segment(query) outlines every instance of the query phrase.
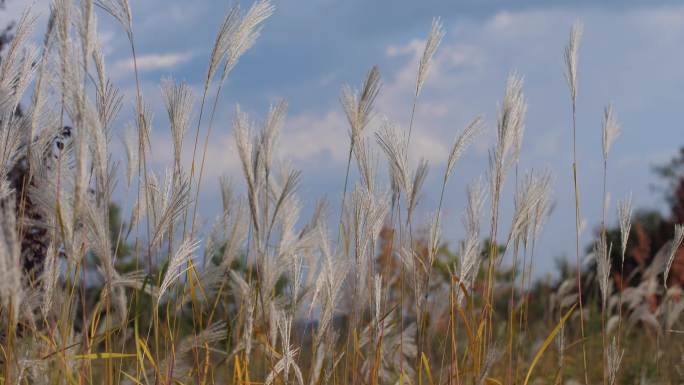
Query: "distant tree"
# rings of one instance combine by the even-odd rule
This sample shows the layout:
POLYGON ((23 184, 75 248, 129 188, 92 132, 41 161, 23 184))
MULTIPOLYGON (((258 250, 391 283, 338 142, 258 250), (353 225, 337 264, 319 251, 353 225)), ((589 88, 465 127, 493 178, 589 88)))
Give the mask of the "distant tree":
POLYGON ((654 172, 667 182, 667 186, 665 192, 665 197, 669 205, 671 218, 676 223, 684 223, 684 147, 682 147, 676 156, 672 158, 669 162, 663 165, 654 167, 654 172))
MULTIPOLYGON (((618 289, 636 285, 640 282, 642 272, 652 263, 657 252, 672 239, 674 231, 674 225, 684 223, 684 146, 676 155, 668 162, 653 168, 654 173, 664 181, 664 187, 658 187, 662 191, 669 210, 664 214, 657 210, 636 210, 632 220, 633 224, 627 245, 624 266, 624 273, 621 273, 622 264, 620 252, 620 231, 618 227, 607 229, 607 238, 612 247, 611 257, 613 277, 618 289)), ((684 247, 679 247, 668 280, 669 285, 684 285, 684 247)), ((589 245, 588 250, 594 247, 589 245)))

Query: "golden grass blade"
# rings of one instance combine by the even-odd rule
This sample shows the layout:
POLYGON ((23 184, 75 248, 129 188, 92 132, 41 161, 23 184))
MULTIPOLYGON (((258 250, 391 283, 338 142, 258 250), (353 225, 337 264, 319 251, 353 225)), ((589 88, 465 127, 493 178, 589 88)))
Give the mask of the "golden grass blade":
POLYGON ((549 346, 564 324, 573 312, 577 304, 574 304, 563 317, 545 340, 538 352, 536 354, 529 369, 524 382, 523 385, 527 385, 530 378, 533 370, 542 355, 549 346))
POLYGON ((240 384, 242 380, 242 376, 240 362, 237 353, 234 357, 234 367, 233 382, 236 384, 240 384))
POLYGON ((474 342, 474 337, 472 329, 469 323, 464 310, 461 306, 457 306, 457 310, 460 315, 466 329, 467 335, 470 342, 474 342))
POLYGON ((107 352, 102 353, 94 353, 78 355, 67 356, 66 359, 71 361, 72 360, 84 360, 107 359, 129 358, 136 357, 136 354, 117 353, 107 352))
POLYGON ((426 356, 424 352, 422 352, 421 355, 421 359, 423 366, 425 369, 428 380, 430 385, 434 385, 432 374, 430 368, 430 366, 426 356))
POLYGON ((125 372, 126 371, 121 371, 122 374, 137 385, 142 385, 144 384, 137 379, 131 375, 125 372))
POLYGON ((91 321, 90 330, 90 337, 93 338, 96 334, 97 329, 99 325, 100 318, 100 314, 101 302, 97 302, 94 310, 93 313, 95 315, 91 321))
MULTIPOLYGON (((159 370, 157 365, 154 359, 153 358, 151 353, 145 342, 142 339, 138 338, 137 341, 138 345, 143 352, 145 357, 147 357, 147 358, 153 366, 156 372, 159 373, 159 370)), ((138 357, 139 360, 142 368, 143 367, 144 369, 144 362, 143 357, 138 357)))

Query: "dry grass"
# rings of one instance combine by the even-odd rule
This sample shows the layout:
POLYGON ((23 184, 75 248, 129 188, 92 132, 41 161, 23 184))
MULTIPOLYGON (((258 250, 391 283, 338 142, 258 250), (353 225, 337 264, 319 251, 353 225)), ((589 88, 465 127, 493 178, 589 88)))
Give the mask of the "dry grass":
MULTIPOLYGON (((0 258, 1 384, 370 384, 443 384, 622 383, 677 382, 680 364, 681 288, 663 286, 684 233, 679 225, 670 247, 660 252, 637 286, 618 292, 612 289, 610 249, 620 247, 623 260, 631 226, 631 201, 618 205, 621 245, 608 245, 604 230, 595 249, 596 270, 581 270, 578 174, 573 162, 576 203, 577 273, 554 288, 532 280, 534 246, 551 208, 552 176, 547 172, 519 172, 527 107, 522 76, 514 72, 508 77, 495 129, 497 138, 482 177, 469 185, 463 221, 466 236, 452 255, 441 237, 441 211, 449 179, 454 176, 458 161, 485 126, 478 116, 455 138, 443 174, 438 211, 425 223, 414 223, 428 169, 427 161, 412 162, 408 151, 414 115, 405 130, 388 120, 370 141, 367 127, 374 118, 374 102, 382 87, 378 68, 371 68, 359 90, 343 87, 341 102, 349 122, 349 153, 340 213, 331 213, 322 201, 308 220, 301 220, 300 173, 275 155, 287 108, 285 101, 273 105, 261 124, 237 106, 232 127, 244 178, 244 195, 225 179, 221 184, 221 213, 205 235, 197 225, 197 210, 210 136, 224 83, 242 54, 253 46, 274 8, 269 0, 259 0, 246 11, 232 7, 217 31, 199 104, 188 86, 167 78, 161 85, 173 149, 161 149, 149 141, 151 118, 137 74, 134 117, 124 137, 125 157, 121 166, 113 161, 111 137, 125 131, 113 126, 122 107, 122 97, 108 78, 94 11, 100 8, 120 23, 136 63, 133 15, 127 0, 56 0, 40 49, 30 43, 36 19, 25 13, 0 66, 0 173, 0 258), (510 224, 504 225, 498 211, 510 170, 516 169, 515 209, 510 224), (151 151, 172 151, 173 159, 162 176, 147 164, 151 151), (117 180, 124 180, 125 198, 121 211, 110 205, 117 180), (389 185, 382 185, 377 167, 380 152, 386 156, 389 185), (180 156, 189 139, 194 148, 188 165, 180 156), (489 233, 482 223, 484 207, 489 207, 489 233), (21 100, 30 100, 22 115, 15 113, 21 100), (331 231, 326 225, 339 216, 339 227, 331 231), (512 267, 501 266, 504 256, 512 257, 512 267), (353 180, 352 161, 357 164, 359 179, 353 180), (593 299, 589 287, 598 287, 601 294, 593 299)), ((440 19, 434 19, 419 66, 411 111, 415 108, 444 32, 440 19)), ((571 130, 575 130, 580 26, 574 26, 565 55, 572 110, 571 130)), ((607 179, 608 152, 619 128, 611 105, 606 110, 603 135, 604 175, 607 179)))

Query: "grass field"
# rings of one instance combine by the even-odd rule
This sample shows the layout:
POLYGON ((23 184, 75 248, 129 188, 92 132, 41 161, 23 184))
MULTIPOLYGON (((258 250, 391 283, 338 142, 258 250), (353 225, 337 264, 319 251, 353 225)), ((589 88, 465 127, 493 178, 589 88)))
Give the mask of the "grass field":
MULTIPOLYGON (((555 282, 533 279, 536 243, 551 209, 553 176, 547 171, 520 162, 527 109, 523 76, 512 71, 502 91, 495 127, 487 127, 477 115, 453 139, 445 167, 430 170, 443 176, 438 209, 426 222, 415 220, 429 165, 409 155, 415 110, 444 32, 439 18, 432 21, 418 69, 410 121, 404 129, 389 120, 378 123, 373 104, 382 89, 381 72, 373 66, 357 86, 343 86, 339 101, 348 121, 347 161, 339 212, 322 200, 314 204, 298 199, 301 174, 278 156, 278 142, 288 109, 285 101, 275 104, 259 118, 236 107, 232 128, 244 179, 236 183, 221 179, 221 213, 209 230, 199 224, 198 204, 220 96, 240 57, 257 42, 261 29, 276 9, 269 0, 259 0, 247 8, 232 7, 218 27, 208 62, 202 95, 194 95, 189 85, 166 78, 160 88, 168 116, 155 118, 155 126, 166 125, 173 147, 164 149, 150 141, 151 113, 141 86, 136 61, 136 37, 129 0, 55 0, 44 37, 33 42, 37 19, 28 12, 20 18, 0 64, 0 251, 0 384, 416 384, 676 384, 683 379, 682 290, 668 278, 684 235, 681 225, 630 286, 617 286, 615 276, 622 276, 634 215, 629 198, 619 201, 617 213, 607 209, 606 179, 611 146, 621 130, 612 106, 607 106, 602 124, 603 190, 579 200, 582 171, 576 169, 575 142, 572 147, 575 219, 576 254, 555 282), (462 224, 466 236, 450 249, 442 235, 442 208, 462 155, 484 130, 495 130, 496 140, 480 178, 468 185, 462 224), (136 87, 133 111, 128 111, 121 92, 110 80, 94 14, 115 19, 129 41, 136 87), (604 201, 603 217, 589 255, 580 241, 582 201, 604 201), (174 154, 164 173, 149 165, 152 151, 174 154), (512 219, 504 221, 498 213, 502 200, 515 201, 512 219), (125 161, 112 150, 115 138, 124 137, 125 161), (311 218, 299 218, 304 205, 316 205, 311 218), (129 130, 117 125, 119 115, 130 116, 129 130), (514 186, 514 197, 503 196, 504 186, 514 186), (193 149, 189 163, 183 160, 184 149, 193 149), (113 192, 124 189, 125 200, 113 192), (617 221, 616 230, 605 225, 617 221)), ((567 128, 575 137, 582 27, 579 22, 571 29, 564 55, 568 95, 567 128)))

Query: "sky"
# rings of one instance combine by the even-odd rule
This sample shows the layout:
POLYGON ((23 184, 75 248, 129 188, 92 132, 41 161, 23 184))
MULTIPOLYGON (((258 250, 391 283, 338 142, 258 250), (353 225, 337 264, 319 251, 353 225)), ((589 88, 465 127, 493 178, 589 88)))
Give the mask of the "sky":
MULTIPOLYGON (((680 114, 684 97, 684 5, 675 1, 650 1, 432 0, 363 1, 359 0, 275 0, 276 12, 267 22, 256 45, 237 64, 222 95, 208 154, 208 167, 200 203, 201 213, 208 223, 219 208, 218 178, 224 174, 240 181, 239 163, 232 140, 232 120, 237 103, 256 118, 264 117, 270 105, 284 98, 289 104, 289 116, 281 134, 280 157, 304 172, 299 194, 305 205, 304 216, 311 212, 313 200, 325 196, 331 203, 331 217, 336 217, 342 190, 349 130, 338 98, 343 84, 359 85, 372 65, 379 65, 384 84, 377 102, 378 119, 385 117, 405 128, 408 124, 419 58, 433 17, 441 16, 446 32, 417 106, 411 151, 413 163, 425 156, 431 166, 416 220, 425 223, 438 204, 440 183, 450 143, 468 121, 481 114, 487 129, 458 165, 446 191, 443 237, 453 245, 463 234, 460 218, 464 208, 465 187, 486 171, 495 128, 497 111, 508 74, 515 70, 524 77, 528 114, 519 170, 550 169, 554 176, 554 210, 535 248, 535 271, 538 276, 553 272, 555 258, 574 256, 574 197, 571 175, 571 140, 569 95, 563 73, 563 51, 572 23, 579 19, 585 26, 579 55, 577 156, 582 218, 587 225, 581 242, 586 246, 601 218, 602 190, 601 121, 604 107, 612 102, 623 130, 611 151, 608 167, 609 223, 616 224, 615 203, 631 194, 635 207, 663 209, 662 196, 651 187, 659 182, 651 168, 670 159, 684 142, 680 114)), ((131 0, 143 91, 154 112, 152 163, 160 170, 171 161, 171 140, 160 94, 159 80, 169 76, 192 85, 199 99, 215 31, 231 3, 224 0, 131 0)), ((111 77, 128 97, 119 124, 122 133, 134 105, 130 52, 124 32, 104 14, 99 14, 99 27, 111 77)), ((7 9, 0 13, 0 23, 15 19, 28 4, 45 19, 49 4, 46 0, 8 0, 7 9)), ((503 224, 511 220, 512 191, 509 185, 504 194, 503 224)), ((113 156, 124 158, 120 148, 113 156)))

